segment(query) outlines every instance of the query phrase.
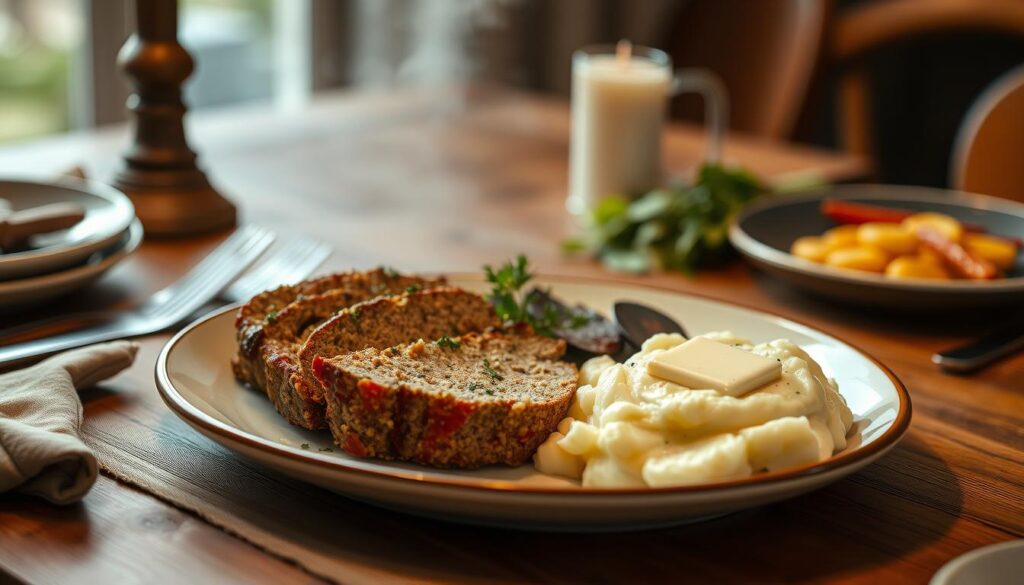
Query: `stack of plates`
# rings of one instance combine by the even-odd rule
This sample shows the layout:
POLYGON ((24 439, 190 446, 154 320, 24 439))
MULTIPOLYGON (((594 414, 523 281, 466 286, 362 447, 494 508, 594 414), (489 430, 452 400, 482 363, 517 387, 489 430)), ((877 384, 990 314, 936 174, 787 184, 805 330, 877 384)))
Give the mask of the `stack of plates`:
POLYGON ((0 310, 7 312, 46 302, 90 284, 134 251, 142 241, 143 230, 127 197, 118 191, 98 183, 68 179, 52 182, 0 180, 0 198, 7 200, 14 211, 28 209, 54 203, 67 202, 79 205, 85 210, 85 218, 70 229, 33 236, 26 249, 9 252, 0 251, 0 310))

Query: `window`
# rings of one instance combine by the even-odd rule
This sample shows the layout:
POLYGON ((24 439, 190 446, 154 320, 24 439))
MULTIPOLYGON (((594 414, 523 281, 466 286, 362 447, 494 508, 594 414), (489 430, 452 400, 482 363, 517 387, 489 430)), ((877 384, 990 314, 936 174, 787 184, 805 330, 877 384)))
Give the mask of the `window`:
POLYGON ((254 100, 270 100, 274 94, 274 45, 273 0, 183 0, 179 7, 179 40, 192 55, 197 66, 185 89, 185 98, 190 108, 194 109, 254 100))
POLYGON ((72 119, 70 103, 72 72, 77 65, 77 55, 83 48, 83 19, 79 0, 0 0, 0 143, 64 131, 71 127, 72 119))

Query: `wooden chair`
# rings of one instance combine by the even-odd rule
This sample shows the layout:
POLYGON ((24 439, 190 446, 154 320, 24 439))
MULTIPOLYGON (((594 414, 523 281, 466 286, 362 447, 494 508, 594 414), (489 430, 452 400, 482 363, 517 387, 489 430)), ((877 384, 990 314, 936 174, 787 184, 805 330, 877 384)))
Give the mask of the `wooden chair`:
POLYGON ((874 152, 874 138, 871 131, 871 88, 864 64, 864 58, 880 49, 928 35, 955 32, 990 32, 1024 37, 1024 0, 877 0, 854 7, 838 15, 831 39, 828 61, 840 68, 838 115, 839 141, 847 151, 873 158, 874 152))
MULTIPOLYGON (((824 45, 824 34, 832 2, 819 0, 694 0, 680 10, 668 39, 663 43, 677 67, 701 67, 710 69, 721 77, 730 92, 729 128, 772 139, 787 139, 793 134, 824 45)), ((674 116, 694 120, 701 120, 703 110, 699 100, 689 95, 675 100, 672 111, 674 116)))
POLYGON ((1012 70, 990 85, 974 103, 959 130, 953 152, 950 183, 954 189, 999 196, 1024 202, 1024 65, 1012 70))

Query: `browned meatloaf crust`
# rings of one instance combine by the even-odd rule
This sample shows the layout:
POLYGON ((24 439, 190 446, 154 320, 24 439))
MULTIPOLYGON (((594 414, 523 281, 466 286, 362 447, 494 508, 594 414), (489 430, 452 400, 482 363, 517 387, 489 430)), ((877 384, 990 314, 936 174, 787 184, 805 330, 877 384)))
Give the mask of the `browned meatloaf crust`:
POLYGON ((480 295, 454 287, 436 287, 396 297, 381 298, 356 305, 342 311, 311 333, 299 353, 302 372, 315 385, 311 362, 316 356, 331 357, 347 352, 369 348, 384 348, 415 341, 421 338, 431 339, 446 335, 455 336, 470 332, 480 332, 502 325, 490 302, 480 295))
POLYGON ((530 334, 492 332, 414 343, 386 349, 366 349, 329 358, 316 358, 313 366, 317 379, 325 386, 330 428, 338 444, 352 455, 404 460, 441 467, 473 468, 489 464, 502 463, 515 466, 527 461, 567 412, 577 386, 578 373, 575 365, 558 360, 565 351, 565 341, 530 334))
POLYGON ((264 329, 269 317, 273 318, 290 304, 302 297, 320 295, 333 290, 351 288, 359 283, 374 289, 375 295, 385 293, 385 287, 400 292, 400 287, 417 284, 426 287, 444 284, 445 278, 427 279, 400 275, 391 269, 378 268, 369 271, 337 273, 306 280, 293 285, 284 285, 258 294, 241 306, 236 314, 235 327, 239 350, 232 362, 235 376, 241 381, 253 384, 262 376, 263 363, 259 359, 259 350, 264 338, 264 329))
POLYGON ((292 424, 312 429, 325 428, 324 406, 319 393, 310 389, 299 375, 297 355, 309 332, 342 309, 357 303, 383 295, 392 295, 442 284, 444 279, 428 279, 401 275, 385 268, 370 271, 334 274, 294 285, 282 287, 258 295, 240 308, 236 321, 238 351, 232 363, 235 375, 239 380, 265 392, 279 412, 292 424))

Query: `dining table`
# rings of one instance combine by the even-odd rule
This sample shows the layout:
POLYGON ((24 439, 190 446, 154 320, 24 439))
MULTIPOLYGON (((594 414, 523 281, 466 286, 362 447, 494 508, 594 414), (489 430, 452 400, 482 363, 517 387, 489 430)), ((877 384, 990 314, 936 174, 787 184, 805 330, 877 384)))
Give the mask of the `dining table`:
MULTIPOLYGON (((579 222, 566 212, 570 114, 566 100, 488 85, 325 91, 299 107, 258 103, 191 112, 186 122, 190 141, 216 187, 239 207, 239 222, 324 240, 334 248, 320 273, 388 265, 407 272, 474 272, 523 252, 538 273, 650 286, 751 307, 813 326, 864 351, 888 366, 909 390, 914 412, 908 433, 890 453, 861 471, 810 494, 707 521, 660 529, 603 533, 545 532, 459 524, 423 518, 356 501, 298 481, 238 457, 190 428, 163 405, 153 381, 156 357, 174 331, 138 338, 139 352, 133 367, 112 380, 83 392, 83 440, 96 451, 103 472, 83 501, 62 507, 16 492, 0 495, 0 582, 375 583, 926 583, 943 564, 972 549, 1024 536, 1024 355, 1011 356, 972 376, 946 374, 931 363, 931 354, 980 335, 1003 317, 997 308, 971 314, 896 312, 836 303, 800 293, 735 259, 694 273, 613 274, 587 255, 566 255, 559 243, 577 231, 579 222), (302 562, 301 550, 317 551, 318 562, 302 562)), ((180 277, 227 236, 217 233, 188 239, 147 239, 136 253, 90 289, 40 308, 3 317, 6 326, 77 309, 132 306, 180 277)), ((78 165, 94 180, 110 181, 130 140, 130 126, 118 124, 0 148, 0 175, 46 178, 78 165)), ((869 180, 873 171, 868 161, 845 153, 731 133, 724 141, 724 163, 744 167, 768 182, 869 180)), ((702 163, 706 136, 700 126, 673 121, 663 136, 666 171, 684 176, 702 163)))

